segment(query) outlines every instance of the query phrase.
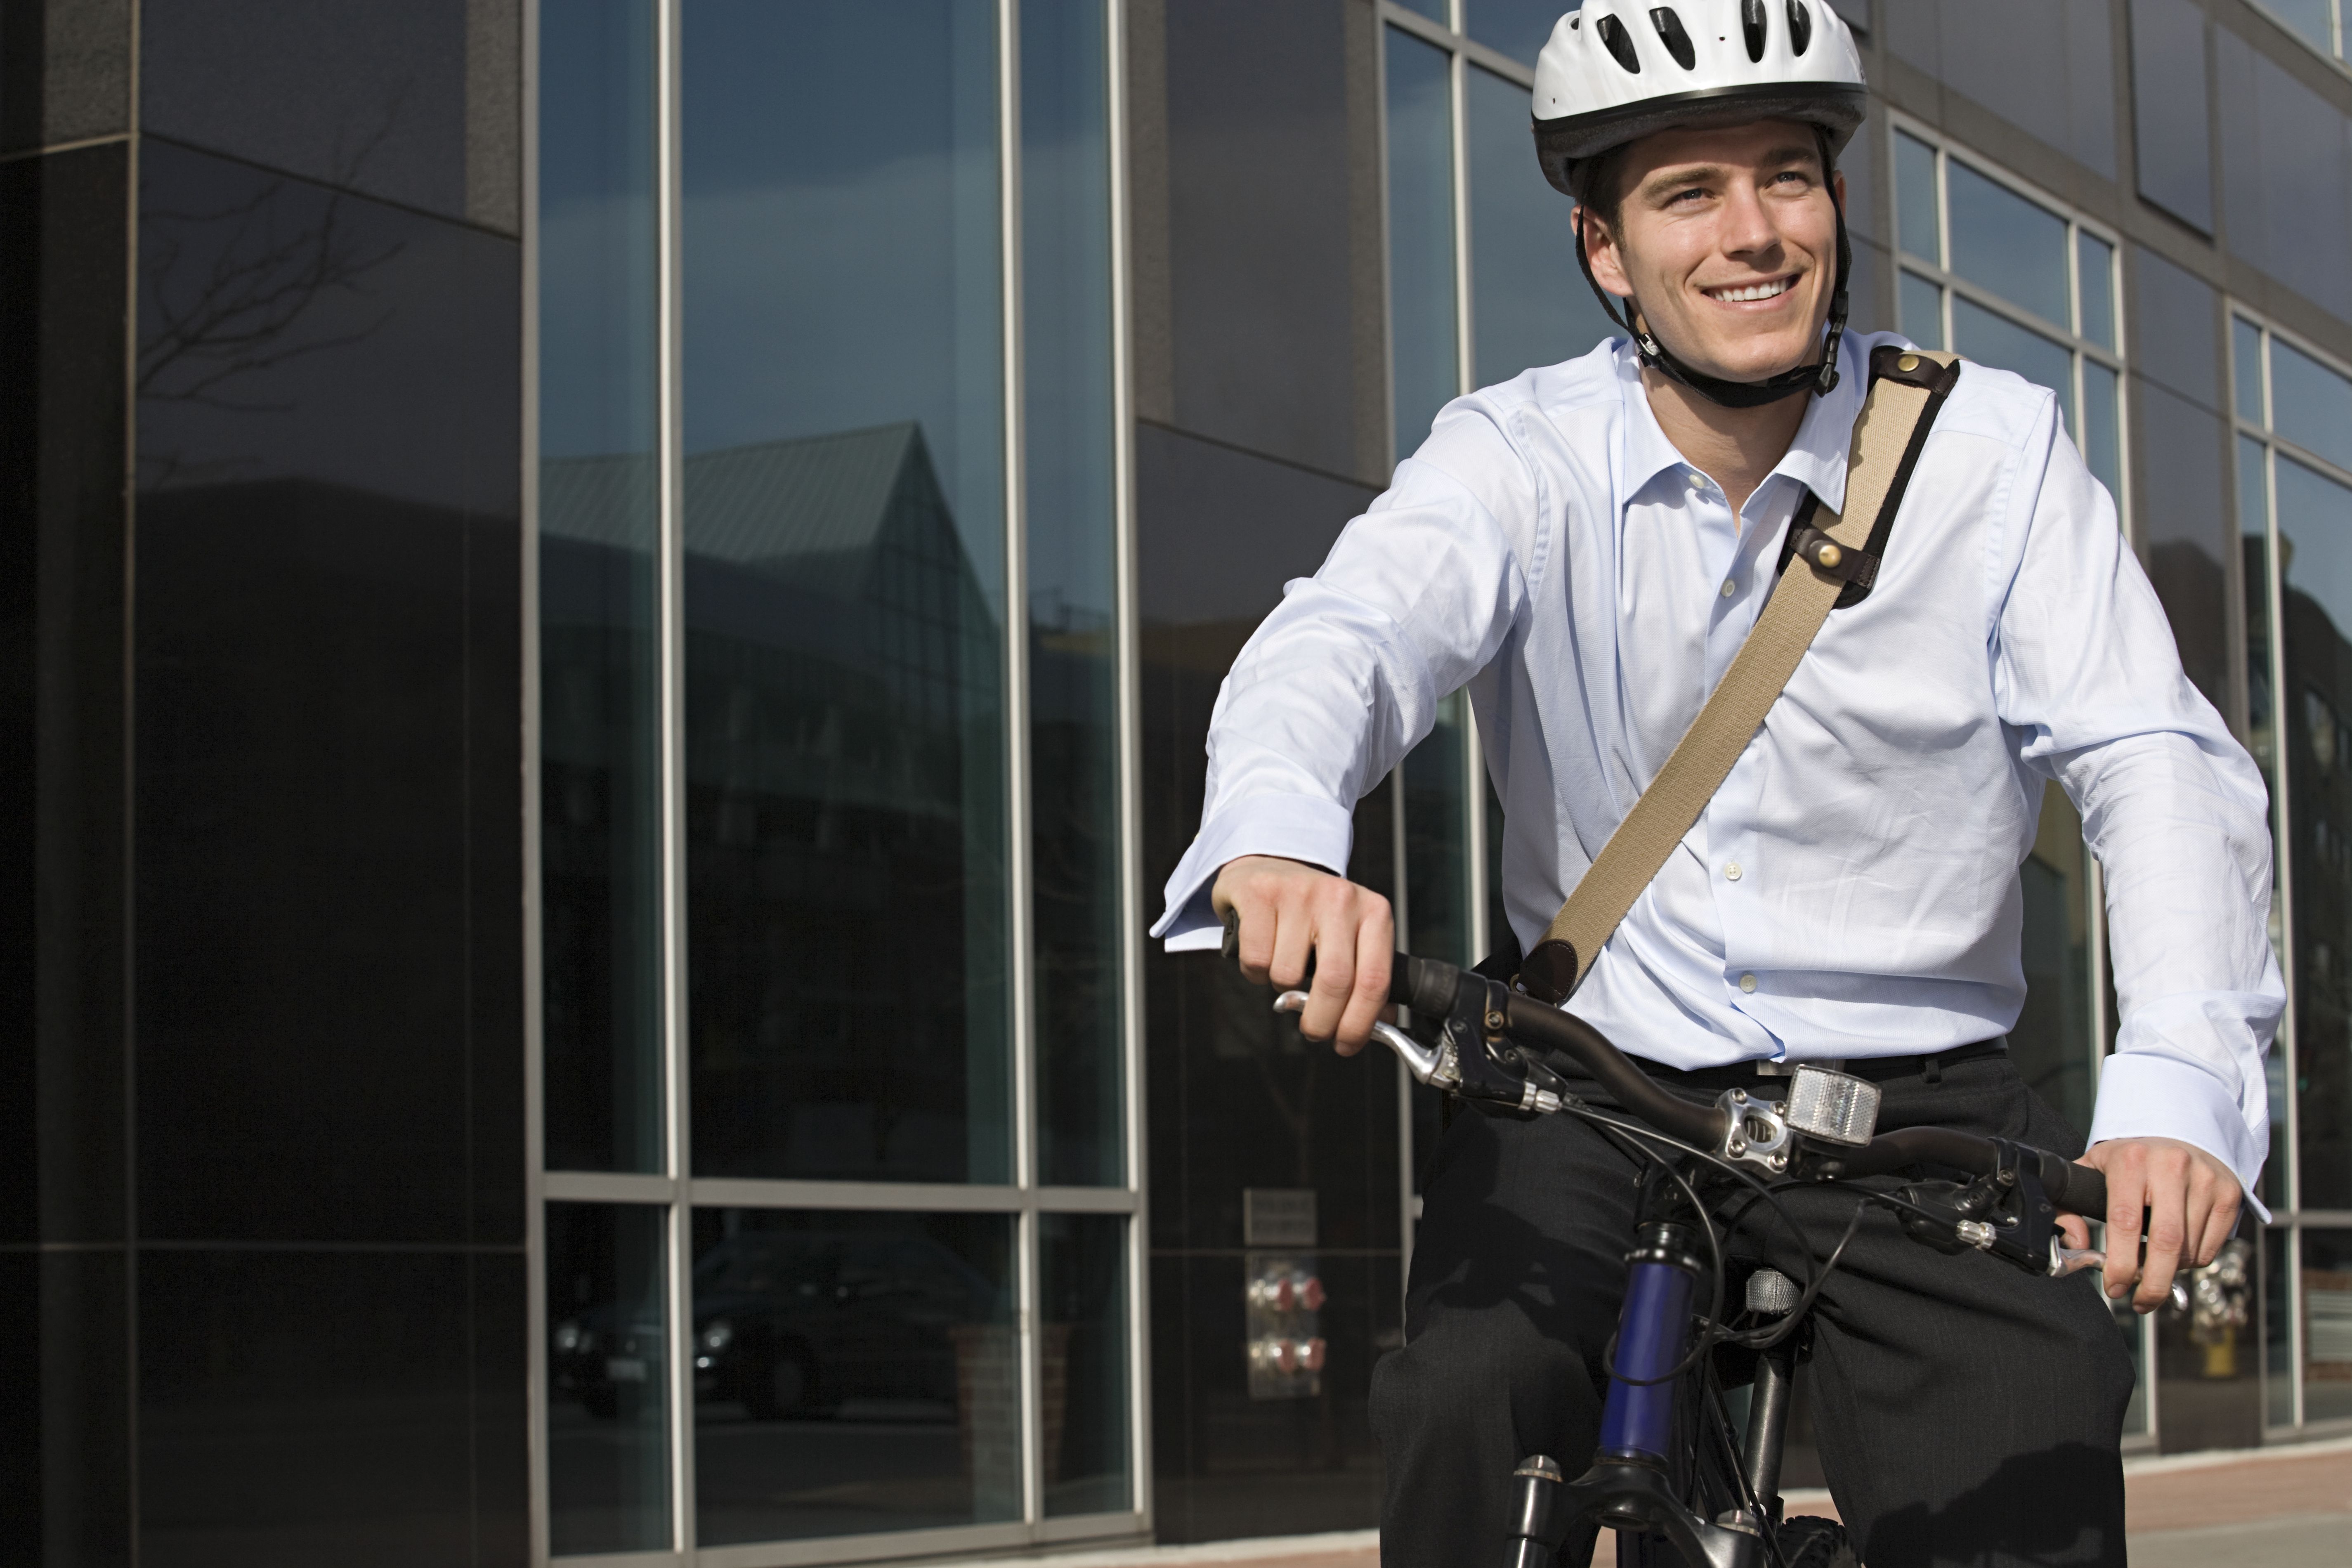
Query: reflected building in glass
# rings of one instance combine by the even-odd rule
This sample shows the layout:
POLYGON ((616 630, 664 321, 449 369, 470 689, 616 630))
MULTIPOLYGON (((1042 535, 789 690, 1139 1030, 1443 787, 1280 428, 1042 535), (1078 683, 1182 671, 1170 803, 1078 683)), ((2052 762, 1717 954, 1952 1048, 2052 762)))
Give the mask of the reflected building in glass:
MULTIPOLYGON (((1371 1528, 1381 1486, 1365 1403, 1372 1365, 1402 1344, 1402 1292, 1438 1105, 1384 1062, 1312 1052, 1223 965, 1142 937, 1199 818, 1208 719, 1237 650, 1462 392, 1583 353, 1608 331, 1526 135, 1533 64, 1561 0, 187 0, 136 7, 28 0, 0 24, 0 352, 8 357, 5 729, 8 1173, 0 1273, 21 1353, 6 1360, 0 1542, 37 1563, 772 1564, 970 1557, 1371 1528), (1269 1376, 1248 1288, 1272 1268, 1316 1279, 1312 1371, 1269 1376)), ((2048 384, 2168 613, 2187 670, 2265 770, 2279 854, 2272 930, 2292 1000, 2267 1086, 2274 1129, 2242 1330, 2123 1322, 2143 1370, 2128 1441, 2174 1450, 2352 1431, 2352 89, 2341 0, 1807 0, 1850 19, 1877 96, 1843 162, 1855 325, 1949 347, 2048 384)), ((1499 871, 1517 853, 1464 696, 1357 808, 1349 874, 1394 899, 1414 949, 1471 961, 1504 941, 1499 871)), ((2072 803, 2052 787, 2017 883, 2026 1001, 2010 1045, 2038 1092, 2081 1125, 2117 1026, 2101 882, 2072 803)))

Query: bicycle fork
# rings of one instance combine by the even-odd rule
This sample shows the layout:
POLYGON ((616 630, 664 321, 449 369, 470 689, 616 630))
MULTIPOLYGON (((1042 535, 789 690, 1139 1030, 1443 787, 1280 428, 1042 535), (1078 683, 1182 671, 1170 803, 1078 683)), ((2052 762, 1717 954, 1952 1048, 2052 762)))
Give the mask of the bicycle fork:
MULTIPOLYGON (((1510 1568, 1557 1568, 1563 1546, 1574 1541, 1570 1562, 1583 1563, 1601 1526, 1626 1531, 1625 1545, 1653 1531, 1664 1535, 1691 1568, 1759 1568, 1764 1522, 1736 1510, 1715 1521, 1698 1516, 1682 1500, 1693 1478, 1676 1473, 1682 1399, 1687 1373, 1677 1373, 1691 1351, 1694 1301, 1703 1268, 1685 1226, 1656 1220, 1641 1226, 1629 1270, 1598 1455, 1591 1469, 1572 1483, 1549 1457, 1532 1456, 1517 1471, 1510 1568)), ((1776 1350, 1759 1362, 1743 1467, 1754 1496, 1774 1509, 1793 1356, 1776 1350)))

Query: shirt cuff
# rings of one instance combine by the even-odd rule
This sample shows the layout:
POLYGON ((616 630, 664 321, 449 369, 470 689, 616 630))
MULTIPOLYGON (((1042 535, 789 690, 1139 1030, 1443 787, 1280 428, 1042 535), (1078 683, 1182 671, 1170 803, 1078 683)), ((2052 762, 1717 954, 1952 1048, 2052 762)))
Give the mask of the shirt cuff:
POLYGON ((1165 939, 1164 950, 1172 952, 1215 948, 1222 941, 1221 923, 1211 905, 1210 894, 1216 874, 1230 861, 1246 855, 1267 855, 1304 861, 1344 876, 1352 844, 1352 813, 1328 798, 1294 795, 1265 795, 1240 798, 1212 813, 1165 886, 1165 910, 1150 931, 1150 936, 1165 939))
MULTIPOLYGON (((2144 1047, 2118 1052, 2105 1059, 2100 1079, 2089 1144, 2134 1137, 2165 1137, 2189 1143, 2221 1160, 2237 1175, 2247 1203, 2265 1223, 2272 1217, 2256 1195, 2256 1182, 2268 1152, 2229 1088, 2206 1067, 2158 1049, 2144 1047)), ((2257 1079, 2255 1091, 2266 1093, 2266 1085, 2257 1079)))

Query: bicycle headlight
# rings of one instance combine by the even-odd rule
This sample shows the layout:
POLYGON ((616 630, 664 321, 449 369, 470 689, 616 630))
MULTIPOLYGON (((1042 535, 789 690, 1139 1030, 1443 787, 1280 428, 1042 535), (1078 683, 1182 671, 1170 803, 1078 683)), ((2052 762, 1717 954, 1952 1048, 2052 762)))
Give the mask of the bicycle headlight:
POLYGON ((1872 1139, 1881 1099, 1880 1087, 1865 1079, 1817 1067, 1798 1065, 1782 1112, 1789 1129, 1822 1141, 1854 1147, 1865 1146, 1872 1139))

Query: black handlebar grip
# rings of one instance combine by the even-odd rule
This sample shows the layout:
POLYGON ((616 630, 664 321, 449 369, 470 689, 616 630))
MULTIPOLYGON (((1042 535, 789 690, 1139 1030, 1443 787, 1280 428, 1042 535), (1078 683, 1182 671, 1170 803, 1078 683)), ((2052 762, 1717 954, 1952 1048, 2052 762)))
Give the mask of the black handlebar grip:
POLYGON ((2104 1173, 2044 1152, 2040 1161, 2040 1175, 2044 1191, 2060 1210, 2103 1221, 2107 1212, 2107 1192, 2104 1173))
POLYGON ((1421 1014, 1442 1016, 1451 1012, 1459 990, 1462 971, 1450 963, 1399 952, 1393 959, 1389 999, 1421 1014))

